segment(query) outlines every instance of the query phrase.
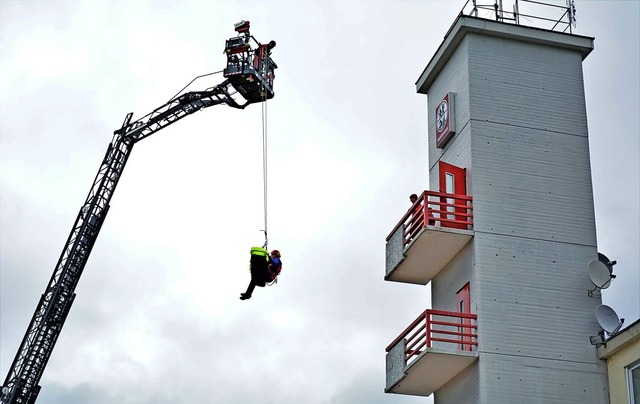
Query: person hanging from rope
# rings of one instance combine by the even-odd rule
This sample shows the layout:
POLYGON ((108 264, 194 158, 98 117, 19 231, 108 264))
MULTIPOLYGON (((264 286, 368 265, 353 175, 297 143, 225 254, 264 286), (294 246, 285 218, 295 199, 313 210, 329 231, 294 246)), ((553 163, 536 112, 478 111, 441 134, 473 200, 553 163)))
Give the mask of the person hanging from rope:
POLYGON ((270 255, 270 261, 268 266, 269 276, 269 281, 271 282, 276 281, 277 276, 280 274, 282 268, 281 255, 278 250, 273 250, 270 255))
POLYGON ((277 250, 273 250, 270 257, 266 249, 259 247, 252 247, 251 252, 250 267, 251 279, 246 292, 240 294, 240 300, 245 300, 250 299, 256 286, 263 287, 268 283, 274 281, 277 275, 280 273, 282 265, 280 252, 277 250))

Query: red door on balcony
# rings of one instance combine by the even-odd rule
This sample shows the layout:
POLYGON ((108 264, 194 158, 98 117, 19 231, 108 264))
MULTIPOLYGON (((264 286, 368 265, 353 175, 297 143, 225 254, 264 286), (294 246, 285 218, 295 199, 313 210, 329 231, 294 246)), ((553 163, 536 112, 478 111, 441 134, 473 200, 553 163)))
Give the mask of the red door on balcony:
MULTIPOLYGON (((455 166, 439 160, 439 192, 466 196, 466 169, 455 166)), ((445 206, 440 206, 440 216, 450 220, 466 221, 468 217, 455 215, 467 213, 467 209, 463 207, 445 206), (441 211, 451 212, 452 213, 445 213, 441 211)), ((467 229, 467 224, 443 221, 440 226, 445 227, 467 229)), ((460 200, 453 198, 445 198, 440 202, 445 202, 449 205, 466 205, 466 201, 460 200)))
MULTIPOLYGON (((470 286, 467 282, 457 293, 456 302, 457 302, 458 312, 463 313, 470 314, 470 286)), ((471 334, 472 332, 471 328, 467 327, 471 325, 471 319, 467 318, 461 318, 459 322, 465 326, 463 326, 458 328, 460 333, 471 334)), ((472 345, 463 343, 459 345, 459 349, 461 350, 472 351, 472 345)), ((461 342, 471 342, 471 337, 467 336, 461 336, 460 338, 461 342)))

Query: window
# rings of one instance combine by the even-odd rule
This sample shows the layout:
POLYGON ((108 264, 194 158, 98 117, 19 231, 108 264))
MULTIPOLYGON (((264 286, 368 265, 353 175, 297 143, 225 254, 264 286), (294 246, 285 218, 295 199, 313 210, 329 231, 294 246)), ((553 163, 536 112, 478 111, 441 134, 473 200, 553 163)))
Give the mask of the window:
POLYGON ((629 398, 629 404, 640 404, 640 361, 637 361, 626 368, 627 378, 627 382, 629 398))
MULTIPOLYGON (((446 172, 445 175, 445 187, 446 193, 455 194, 455 189, 454 185, 455 183, 455 179, 454 174, 446 172)), ((452 198, 447 198, 446 203, 452 205, 457 202, 452 198)), ((456 220, 456 216, 453 214, 449 214, 451 215, 447 215, 447 219, 456 220)), ((448 206, 446 211, 454 212, 454 206, 448 206)))

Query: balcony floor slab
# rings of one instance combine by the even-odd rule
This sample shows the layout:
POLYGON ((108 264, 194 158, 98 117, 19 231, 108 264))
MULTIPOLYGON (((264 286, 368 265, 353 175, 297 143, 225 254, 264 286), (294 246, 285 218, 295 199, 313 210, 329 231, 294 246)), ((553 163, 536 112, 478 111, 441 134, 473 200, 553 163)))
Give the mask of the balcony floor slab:
POLYGON ((473 237, 474 231, 431 226, 426 226, 407 247, 404 252, 404 259, 390 272, 385 276, 385 280, 390 281, 425 285, 429 283, 437 274, 473 237))
POLYGON ((429 396, 478 359, 478 353, 467 351, 444 351, 433 348, 428 348, 406 368, 404 372, 404 377, 384 391, 390 393, 420 396, 429 396))

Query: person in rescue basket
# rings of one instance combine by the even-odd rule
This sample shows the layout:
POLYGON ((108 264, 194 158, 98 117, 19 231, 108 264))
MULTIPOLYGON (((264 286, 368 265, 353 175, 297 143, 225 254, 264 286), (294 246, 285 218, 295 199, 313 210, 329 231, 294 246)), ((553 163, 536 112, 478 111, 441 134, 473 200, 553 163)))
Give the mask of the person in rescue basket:
POLYGON ((278 260, 272 263, 268 253, 264 248, 254 247, 251 250, 250 266, 251 278, 249 285, 246 292, 240 294, 240 299, 245 300, 250 299, 256 286, 263 287, 275 278, 280 271, 281 267, 280 254, 278 250, 272 251, 272 255, 278 260), (272 276, 272 270, 275 275, 272 276))

